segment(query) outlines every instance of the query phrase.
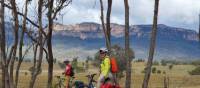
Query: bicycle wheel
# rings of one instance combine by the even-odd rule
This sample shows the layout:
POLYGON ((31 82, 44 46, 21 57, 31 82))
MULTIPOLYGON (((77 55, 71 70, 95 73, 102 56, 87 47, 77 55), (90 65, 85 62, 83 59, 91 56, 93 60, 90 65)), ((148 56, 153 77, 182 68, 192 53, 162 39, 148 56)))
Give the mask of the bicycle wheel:
POLYGON ((56 84, 55 83, 54 88, 62 88, 58 85, 60 84, 56 84))
POLYGON ((53 87, 56 88, 65 88, 67 87, 63 84, 57 84, 53 87))

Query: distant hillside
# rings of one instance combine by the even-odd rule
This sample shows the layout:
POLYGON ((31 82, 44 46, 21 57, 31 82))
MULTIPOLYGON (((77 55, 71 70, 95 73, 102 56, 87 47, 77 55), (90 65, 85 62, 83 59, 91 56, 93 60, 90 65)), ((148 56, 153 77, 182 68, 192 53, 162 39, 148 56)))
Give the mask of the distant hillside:
MULTIPOLYGON (((198 41, 198 35, 196 31, 186 29, 167 26, 163 24, 159 24, 158 27, 157 45, 156 50, 156 58, 161 59, 169 58, 172 59, 200 59, 200 47, 198 41)), ((103 33, 101 25, 96 23, 85 22, 83 23, 72 25, 66 25, 56 24, 54 30, 53 37, 54 35, 54 44, 65 44, 67 48, 68 47, 83 47, 86 49, 97 49, 105 45, 105 42, 103 33)), ((137 59, 138 58, 147 58, 148 54, 149 44, 151 29, 152 25, 131 25, 130 28, 131 46, 135 51, 137 59)), ((122 46, 124 46, 124 25, 112 24, 111 23, 112 32, 111 30, 112 36, 112 44, 118 44, 122 46)))
MULTIPOLYGON (((53 37, 53 47, 54 57, 60 59, 67 58, 71 58, 77 56, 84 59, 88 56, 93 56, 97 51, 99 47, 105 46, 104 34, 103 33, 101 25, 96 23, 88 22, 78 24, 70 25, 55 24, 54 26, 53 37)), ((163 24, 159 24, 158 27, 158 32, 156 48, 156 54, 155 52, 156 59, 200 59, 200 45, 198 41, 198 35, 196 31, 181 28, 171 27, 163 24)), ((131 25, 130 28, 130 40, 131 46, 134 50, 136 55, 136 58, 147 58, 148 54, 150 39, 151 29, 152 25, 131 25)), ((115 24, 111 24, 112 41, 112 45, 117 44, 123 47, 124 45, 124 25, 115 24)), ((6 35, 10 35, 7 38, 8 42, 11 42, 13 40, 12 35, 12 31, 7 31, 6 35)), ((10 23, 6 23, 6 28, 8 29, 12 29, 10 25, 10 23)), ((28 37, 25 41, 29 42, 28 37)))

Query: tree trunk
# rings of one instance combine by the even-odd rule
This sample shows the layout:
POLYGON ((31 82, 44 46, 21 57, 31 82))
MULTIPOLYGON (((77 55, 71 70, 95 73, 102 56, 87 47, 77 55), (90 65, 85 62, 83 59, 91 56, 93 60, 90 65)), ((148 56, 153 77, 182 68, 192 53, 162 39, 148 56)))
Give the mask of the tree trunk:
POLYGON ((53 20, 52 16, 53 10, 52 12, 53 8, 53 4, 54 0, 47 0, 49 1, 48 10, 48 22, 49 26, 48 24, 49 28, 47 37, 47 41, 48 53, 49 56, 48 61, 49 66, 48 67, 48 79, 47 88, 51 88, 52 87, 52 83, 53 69, 53 58, 52 45, 52 41, 51 43, 52 37, 53 24, 53 20))
POLYGON ((26 24, 27 10, 28 0, 26 0, 25 3, 25 13, 23 17, 23 22, 21 34, 20 40, 19 51, 19 58, 16 70, 16 74, 15 83, 15 88, 17 88, 18 82, 19 72, 21 64, 23 61, 22 50, 24 43, 23 45, 24 39, 24 35, 26 28, 26 24))
POLYGON ((6 62, 5 47, 5 31, 4 27, 5 29, 4 24, 4 0, 0 0, 1 1, 0 8, 0 62, 2 69, 2 86, 0 87, 5 88, 5 82, 6 84, 5 79, 6 81, 5 76, 5 66, 6 62))
POLYGON ((10 80, 10 76, 8 70, 8 66, 6 64, 4 68, 5 78, 5 88, 11 88, 10 80))
POLYGON ((104 10, 103 6, 103 2, 104 1, 100 0, 101 11, 101 15, 100 19, 101 17, 102 28, 105 36, 106 44, 107 49, 110 49, 111 46, 110 43, 108 36, 106 27, 105 26, 104 19, 104 15, 103 10, 104 10))
POLYGON ((157 22, 158 12, 159 4, 159 0, 155 0, 154 14, 153 23, 152 31, 151 36, 151 40, 149 54, 147 65, 146 69, 147 67, 143 82, 142 88, 148 88, 148 83, 150 78, 151 72, 152 63, 155 49, 156 44, 156 40, 157 28, 157 22))
MULTIPOLYGON (((38 38, 39 44, 39 59, 37 63, 37 67, 35 70, 35 64, 34 62, 34 66, 32 70, 33 70, 31 79, 29 88, 34 88, 35 81, 37 77, 41 70, 41 65, 43 57, 43 45, 44 45, 43 41, 43 37, 42 32, 43 32, 42 25, 42 14, 43 0, 39 0, 38 3, 39 4, 38 7, 38 15, 39 29, 39 40, 38 38)), ((36 46, 35 52, 34 55, 35 53, 34 60, 36 58, 37 50, 37 44, 36 46)))
POLYGON ((128 0, 124 0, 125 12, 125 56, 127 64, 126 65, 126 75, 125 88, 131 88, 131 83, 132 85, 131 80, 131 65, 132 67, 131 62, 131 58, 129 56, 129 48, 130 50, 129 45, 129 9, 128 0))
POLYGON ((168 88, 167 84, 167 80, 165 75, 164 79, 163 83, 164 81, 164 88, 168 88))
POLYGON ((110 18, 112 7, 112 0, 108 0, 108 6, 107 11, 106 24, 107 33, 109 44, 108 50, 110 51, 111 49, 111 31, 110 22, 110 18))
MULTIPOLYGON (((13 7, 12 12, 14 20, 14 33, 15 31, 14 35, 15 37, 13 38, 15 38, 13 46, 13 51, 11 51, 10 56, 11 54, 11 58, 8 58, 11 60, 10 67, 10 87, 13 88, 14 88, 14 79, 13 75, 14 77, 13 72, 14 68, 14 64, 16 57, 17 48, 18 42, 18 34, 19 26, 18 17, 16 4, 15 0, 11 0, 10 2, 12 7, 13 7)), ((9 65, 9 62, 6 64, 9 65)))
POLYGON ((35 45, 34 52, 34 58, 32 59, 34 59, 33 63, 34 61, 31 73, 31 77, 30 84, 29 88, 32 88, 33 84, 34 85, 36 77, 35 78, 35 74, 34 76, 36 69, 35 71, 36 67, 36 61, 37 53, 38 45, 39 44, 35 45))

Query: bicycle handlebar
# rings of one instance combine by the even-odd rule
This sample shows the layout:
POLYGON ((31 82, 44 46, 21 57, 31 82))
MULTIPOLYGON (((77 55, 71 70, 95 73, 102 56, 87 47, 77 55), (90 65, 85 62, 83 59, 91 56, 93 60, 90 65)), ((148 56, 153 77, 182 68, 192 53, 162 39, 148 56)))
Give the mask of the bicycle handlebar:
POLYGON ((91 78, 92 78, 96 75, 98 74, 93 73, 95 74, 86 75, 86 77, 91 78))

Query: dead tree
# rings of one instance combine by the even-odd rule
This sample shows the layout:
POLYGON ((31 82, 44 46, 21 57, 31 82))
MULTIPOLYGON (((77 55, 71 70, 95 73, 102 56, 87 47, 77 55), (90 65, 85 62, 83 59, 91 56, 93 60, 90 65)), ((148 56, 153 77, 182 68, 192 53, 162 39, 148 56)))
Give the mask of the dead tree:
POLYGON ((146 68, 146 72, 144 78, 142 88, 148 88, 148 83, 150 78, 151 72, 152 63, 154 55, 156 43, 156 39, 157 29, 157 24, 158 12, 159 4, 159 0, 155 0, 154 14, 153 23, 151 36, 150 47, 148 60, 146 68))

